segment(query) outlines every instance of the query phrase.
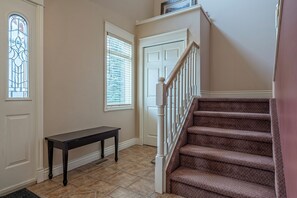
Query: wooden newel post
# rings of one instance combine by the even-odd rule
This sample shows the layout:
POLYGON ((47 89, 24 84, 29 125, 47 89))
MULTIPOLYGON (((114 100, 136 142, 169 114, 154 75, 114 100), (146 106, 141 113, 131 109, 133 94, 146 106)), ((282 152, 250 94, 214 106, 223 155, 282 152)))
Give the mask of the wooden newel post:
POLYGON ((157 153, 155 161, 155 191, 162 194, 165 190, 165 183, 164 156, 164 108, 166 104, 166 91, 165 78, 162 77, 160 78, 156 88, 156 104, 158 108, 157 132, 157 153))

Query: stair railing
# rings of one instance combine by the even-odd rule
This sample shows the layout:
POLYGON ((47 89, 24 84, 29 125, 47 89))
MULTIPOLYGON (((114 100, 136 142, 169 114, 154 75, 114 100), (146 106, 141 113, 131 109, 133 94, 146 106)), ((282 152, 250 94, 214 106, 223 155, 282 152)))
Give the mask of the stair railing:
POLYGON ((158 109, 157 139, 157 153, 155 161, 155 191, 162 194, 165 190, 166 183, 166 169, 178 139, 194 96, 198 94, 199 85, 198 70, 200 65, 198 61, 199 49, 198 43, 192 42, 183 53, 169 77, 165 83, 165 78, 161 77, 157 85, 156 92, 156 102, 158 109))

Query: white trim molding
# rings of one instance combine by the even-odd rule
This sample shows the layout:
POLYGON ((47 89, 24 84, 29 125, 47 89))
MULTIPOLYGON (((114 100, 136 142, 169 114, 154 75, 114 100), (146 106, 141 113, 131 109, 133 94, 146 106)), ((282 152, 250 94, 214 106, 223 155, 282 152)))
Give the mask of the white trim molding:
MULTIPOLYGON (((113 24, 106 21, 105 22, 105 40, 104 53, 105 51, 104 58, 104 110, 105 112, 112 111, 127 110, 131 110, 135 108, 134 96, 135 92, 134 78, 135 74, 135 48, 134 35, 127 31, 113 24), (111 34, 114 38, 114 36, 123 41, 128 43, 132 47, 131 68, 131 74, 130 78, 131 82, 131 87, 128 88, 132 90, 128 90, 129 94, 126 95, 129 95, 131 94, 131 104, 124 104, 108 105, 107 102, 107 70, 108 66, 107 63, 108 53, 107 39, 109 34, 111 34)), ((125 87, 127 87, 126 85, 125 83, 125 87)), ((127 97, 130 98, 129 96, 127 97)))
MULTIPOLYGON (((36 163, 37 161, 36 168, 36 175, 38 175, 37 173, 44 168, 43 165, 43 156, 44 134, 44 125, 43 121, 44 115, 43 107, 44 105, 43 101, 44 93, 43 87, 44 83, 44 63, 43 65, 44 59, 44 49, 43 51, 44 45, 44 7, 40 5, 37 6, 36 20, 37 26, 36 41, 37 41, 36 60, 37 67, 36 72, 36 94, 37 92, 36 99, 36 103, 37 107, 36 112, 36 163)), ((36 179, 38 183, 39 182, 39 178, 37 177, 36 179)))
POLYGON ((136 21, 136 26, 148 23, 154 22, 160 20, 166 19, 178 15, 189 12, 193 11, 198 10, 202 11, 206 18, 209 22, 210 23, 212 23, 212 21, 201 5, 197 5, 184 9, 169 13, 163 15, 159 15, 151 18, 139 21, 136 21))
POLYGON ((44 7, 44 0, 23 0, 37 5, 44 7))
POLYGON ((215 91, 201 90, 200 95, 201 97, 220 98, 271 98, 272 96, 272 90, 245 90, 227 91, 215 91))
POLYGON ((139 21, 136 21, 136 25, 140 25, 156 21, 164 19, 178 15, 189 12, 194 10, 198 10, 202 8, 201 5, 194 5, 196 6, 192 6, 188 8, 184 9, 169 13, 162 15, 157 16, 147 19, 139 21))
MULTIPOLYGON (((68 171, 72 170, 79 167, 95 161, 100 159, 101 154, 101 150, 97 150, 99 151, 94 152, 76 159, 69 161, 68 166, 68 171)), ((119 151, 130 147, 138 144, 139 140, 138 138, 133 138, 120 143, 119 144, 119 151)), ((38 173, 38 178, 40 182, 44 181, 48 179, 48 173, 49 171, 47 167, 46 169, 40 170, 38 173)), ((53 167, 53 176, 55 176, 59 175, 63 173, 63 166, 64 165, 60 164, 53 167)), ((105 156, 107 156, 113 154, 115 151, 114 145, 107 147, 104 150, 105 156)), ((119 158, 121 157, 119 153, 119 158)))
POLYGON ((139 39, 139 43, 140 47, 146 47, 155 45, 159 45, 172 42, 181 41, 185 41, 185 46, 187 45, 188 39, 187 41, 188 29, 186 28, 178 30, 169 32, 142 38, 139 39))

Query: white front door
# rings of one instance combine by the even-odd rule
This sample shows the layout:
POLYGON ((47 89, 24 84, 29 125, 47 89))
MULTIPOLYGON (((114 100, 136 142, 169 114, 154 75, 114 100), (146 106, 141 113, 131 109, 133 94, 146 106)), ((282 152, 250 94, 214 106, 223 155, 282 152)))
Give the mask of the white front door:
POLYGON ((37 6, 22 0, 1 0, 0 3, 0 92, 0 195, 7 192, 11 189, 15 189, 27 184, 34 182, 36 179, 36 140, 37 136, 36 131, 36 89, 35 85, 36 65, 36 22, 37 6))
POLYGON ((185 48, 184 41, 175 42, 161 45, 144 48, 144 99, 143 132, 143 144, 155 146, 157 145, 157 117, 156 94, 156 85, 160 77, 168 78, 170 74, 183 52, 185 48))

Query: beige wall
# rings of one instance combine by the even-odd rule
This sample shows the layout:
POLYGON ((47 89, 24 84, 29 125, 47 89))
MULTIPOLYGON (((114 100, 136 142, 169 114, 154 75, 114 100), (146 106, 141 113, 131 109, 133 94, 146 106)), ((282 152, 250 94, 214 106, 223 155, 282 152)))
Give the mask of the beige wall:
POLYGON ((210 23, 203 13, 202 16, 200 18, 200 44, 199 42, 200 48, 200 58, 201 64, 200 62, 201 70, 201 90, 210 90, 210 31, 211 27, 210 23))
POLYGON ((170 17, 159 20, 152 22, 139 25, 136 28, 136 34, 138 38, 143 38, 151 36, 169 32, 186 28, 188 28, 189 31, 188 38, 189 41, 194 41, 198 43, 200 43, 200 12, 196 10, 191 10, 193 11, 183 13, 173 17, 170 17), (195 19, 196 23, 192 21, 195 19))
MULTIPOLYGON (((120 0, 122 1, 114 0, 46 0, 45 11, 45 43, 44 82, 44 135, 47 136, 75 130, 105 125, 121 127, 120 138, 120 142, 131 139, 136 137, 135 120, 135 110, 117 111, 104 113, 103 109, 104 89, 104 21, 106 20, 134 34, 135 34, 135 21, 139 19, 150 18, 153 14, 153 3, 149 0, 120 0), (133 14, 131 10, 139 10, 133 14)), ((99 148, 99 143, 77 149, 70 151, 70 159, 76 158, 89 153, 95 151, 99 148)), ((60 163, 61 159, 61 151, 55 151, 59 155, 55 155, 54 164, 60 163)), ((47 166, 47 149, 45 149, 45 166, 47 166)), ((113 144, 112 140, 106 141, 106 146, 113 144)))
MULTIPOLYGON (((252 90, 271 90, 271 85, 273 72, 275 51, 274 11, 277 0, 265 1, 252 0, 248 1, 244 0, 200 0, 199 2, 207 13, 208 12, 213 22, 211 29, 211 58, 210 87, 211 91, 229 91, 252 90)), ((160 14, 160 2, 165 0, 155 0, 154 16, 160 14)))
POLYGON ((188 43, 191 43, 191 41, 194 41, 201 46, 200 52, 201 80, 201 90, 209 90, 210 86, 209 74, 210 72, 209 60, 210 38, 210 24, 209 22, 201 10, 199 8, 184 12, 174 16, 164 18, 147 23, 137 25, 136 30, 138 39, 156 35, 177 30, 184 29, 188 28, 188 43))

